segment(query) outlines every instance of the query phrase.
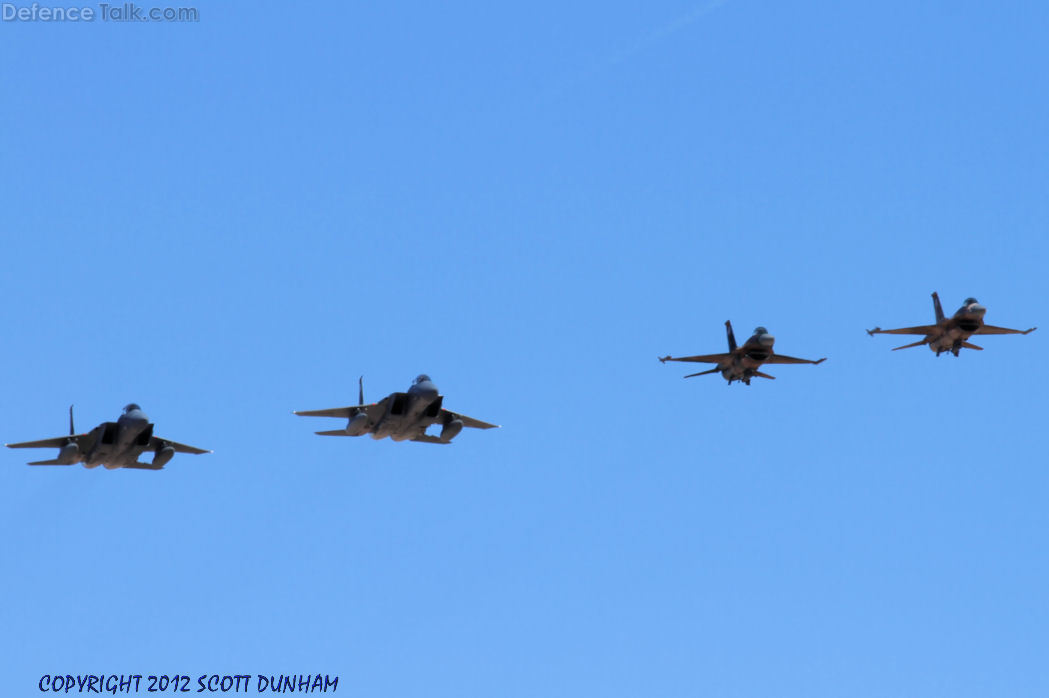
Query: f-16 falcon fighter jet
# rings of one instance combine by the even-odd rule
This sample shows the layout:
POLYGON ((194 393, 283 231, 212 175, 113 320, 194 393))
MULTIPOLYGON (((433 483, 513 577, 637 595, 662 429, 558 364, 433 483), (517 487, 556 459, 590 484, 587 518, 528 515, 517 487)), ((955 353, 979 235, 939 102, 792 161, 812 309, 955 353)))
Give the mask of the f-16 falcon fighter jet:
POLYGON ((923 340, 894 348, 893 351, 927 344, 938 355, 947 351, 958 357, 961 348, 980 350, 983 348, 966 341, 973 335, 1027 334, 1038 328, 1034 327, 1024 330, 1019 330, 993 326, 984 324, 983 318, 987 309, 974 298, 967 298, 961 306, 950 319, 944 315, 938 295, 935 291, 932 296, 937 324, 884 330, 879 327, 867 331, 870 336, 876 334, 925 335, 923 340))
POLYGON ((702 355, 675 358, 671 356, 660 357, 660 362, 673 361, 709 363, 718 364, 715 368, 705 371, 684 376, 685 378, 716 373, 720 372, 729 383, 740 381, 749 386, 751 377, 776 378, 758 370, 764 364, 819 364, 826 360, 825 358, 815 360, 801 359, 774 353, 773 348, 776 339, 763 327, 758 326, 742 346, 737 346, 731 323, 726 320, 726 325, 729 353, 702 355))
POLYGON ((10 448, 59 448, 59 453, 55 459, 32 462, 28 465, 73 465, 81 462, 87 469, 102 465, 107 469, 129 468, 133 469, 160 470, 177 453, 203 454, 212 452, 153 436, 154 425, 136 403, 127 404, 117 422, 104 422, 86 434, 75 434, 72 405, 69 411, 69 435, 36 441, 6 444, 10 448), (138 462, 139 455, 147 451, 153 451, 153 457, 150 463, 138 462))
POLYGON ((344 418, 348 420, 346 427, 342 429, 315 432, 320 436, 358 436, 369 434, 376 440, 388 437, 395 441, 408 440, 427 443, 448 444, 465 427, 488 429, 499 426, 446 410, 442 407, 443 397, 428 375, 422 374, 416 378, 407 392, 395 392, 377 403, 364 405, 362 378, 359 382, 359 405, 308 411, 297 411, 293 413, 302 416, 344 418), (441 425, 440 435, 430 435, 425 432, 433 424, 441 425))

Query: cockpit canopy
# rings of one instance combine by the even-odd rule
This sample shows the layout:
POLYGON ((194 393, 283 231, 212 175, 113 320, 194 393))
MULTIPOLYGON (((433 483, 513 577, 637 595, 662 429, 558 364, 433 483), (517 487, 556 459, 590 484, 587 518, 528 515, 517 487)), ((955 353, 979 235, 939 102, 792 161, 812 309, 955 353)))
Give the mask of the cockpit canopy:
POLYGON ((756 327, 753 334, 756 335, 763 335, 768 334, 768 330, 765 327, 761 326, 757 326, 759 327, 756 327))
POLYGON ((133 403, 129 403, 129 404, 125 406, 123 410, 123 414, 127 414, 133 411, 141 411, 141 407, 137 404, 133 403))
POLYGON ((420 374, 413 380, 413 385, 417 385, 426 382, 432 382, 430 377, 425 374, 420 374))
POLYGON ((967 306, 978 303, 977 299, 976 299, 972 297, 969 297, 964 300, 964 305, 967 306))

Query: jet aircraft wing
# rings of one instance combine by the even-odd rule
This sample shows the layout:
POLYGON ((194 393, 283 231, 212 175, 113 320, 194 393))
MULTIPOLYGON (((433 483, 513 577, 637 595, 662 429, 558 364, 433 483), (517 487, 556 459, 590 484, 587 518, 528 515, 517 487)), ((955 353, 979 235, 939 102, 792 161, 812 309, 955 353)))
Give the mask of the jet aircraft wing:
POLYGON ((16 444, 3 444, 9 448, 61 448, 71 441, 76 442, 79 447, 86 436, 86 433, 77 433, 77 435, 66 437, 56 437, 52 439, 42 439, 39 441, 26 441, 16 444))
MULTIPOLYGON (((180 443, 154 436, 150 440, 147 450, 155 450, 169 446, 173 448, 178 453, 199 454, 212 453, 212 451, 182 444, 180 443)), ((135 467, 133 466, 125 466, 128 467, 135 467)))
MULTIPOLYGON (((464 415, 452 412, 448 410, 442 409, 441 412, 442 421, 454 419, 462 421, 463 425, 467 427, 482 429, 498 428, 499 425, 490 424, 464 415)), ((428 442, 430 442, 426 439, 422 439, 428 442)))
POLYGON ((77 434, 34 441, 6 444, 8 448, 61 448, 71 441, 76 443, 81 451, 87 450, 87 447, 93 443, 92 434, 77 434))
POLYGON ((918 326, 894 329, 884 330, 880 328, 875 328, 866 332, 871 335, 879 333, 888 334, 913 335, 931 335, 939 329, 939 325, 926 325, 924 326, 918 326))
POLYGON ((826 360, 825 358, 814 360, 802 359, 774 353, 763 363, 770 364, 819 364, 826 360))
POLYGON ((718 363, 731 357, 732 353, 720 353, 722 354, 699 355, 687 357, 674 357, 668 356, 659 358, 661 362, 671 361, 686 362, 718 363))
POLYGON ((385 412, 385 404, 388 398, 379 402, 365 405, 358 405, 317 410, 299 411, 294 411, 294 414, 301 416, 343 418, 349 418, 361 412, 368 413, 370 418, 374 412, 385 412))
MULTIPOLYGON (((70 442, 76 443, 80 453, 90 451, 94 444, 96 436, 94 432, 84 434, 76 434, 34 441, 11 444, 5 444, 10 448, 61 448, 70 442)), ((29 462, 28 465, 70 465, 70 463, 63 463, 56 459, 29 462)))
POLYGON ((1036 326, 1024 331, 988 325, 983 325, 973 334, 982 335, 1020 334, 1026 335, 1038 328, 1036 326))

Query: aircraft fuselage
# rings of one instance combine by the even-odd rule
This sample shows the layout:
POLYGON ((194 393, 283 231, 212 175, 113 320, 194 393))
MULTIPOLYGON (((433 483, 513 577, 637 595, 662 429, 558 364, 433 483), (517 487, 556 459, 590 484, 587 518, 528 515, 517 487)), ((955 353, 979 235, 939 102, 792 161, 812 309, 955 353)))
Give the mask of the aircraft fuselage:
POLYGON ((84 467, 91 468, 101 465, 108 469, 115 469, 137 462, 139 457, 148 447, 153 431, 153 424, 140 412, 122 415, 117 422, 107 422, 100 425, 92 431, 95 436, 94 444, 89 452, 83 455, 84 467))
POLYGON ((977 303, 972 303, 962 307, 951 317, 938 322, 939 332, 930 336, 928 345, 930 349, 938 355, 944 352, 950 352, 957 355, 963 344, 983 326, 983 318, 986 311, 985 307, 977 303))
POLYGON ((376 425, 371 434, 372 438, 377 440, 388 437, 395 441, 402 441, 414 438, 435 422, 440 412, 443 397, 436 394, 410 393, 395 393, 390 396, 387 411, 376 425))
POLYGON ((769 333, 765 332, 752 335, 743 345, 732 351, 730 357, 720 366, 722 375, 730 384, 734 381, 741 381, 747 384, 764 363, 769 359, 773 352, 775 337, 769 333))

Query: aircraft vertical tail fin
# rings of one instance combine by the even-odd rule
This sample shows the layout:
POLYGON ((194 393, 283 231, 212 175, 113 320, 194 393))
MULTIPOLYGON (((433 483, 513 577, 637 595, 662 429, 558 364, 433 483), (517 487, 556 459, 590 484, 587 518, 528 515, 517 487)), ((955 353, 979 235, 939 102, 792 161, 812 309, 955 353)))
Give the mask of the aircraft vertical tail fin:
POLYGON ((71 436, 75 435, 74 423, 73 414, 73 405, 70 405, 69 410, 69 433, 71 436))
POLYGON ((364 405, 363 390, 363 376, 359 376, 359 405, 364 405))
POLYGON ((730 321, 726 321, 725 325, 726 327, 728 346, 730 352, 734 351, 737 347, 736 341, 730 321))
POLYGON ((943 321, 945 317, 937 292, 933 292, 932 295, 937 325, 938 324, 943 321))

